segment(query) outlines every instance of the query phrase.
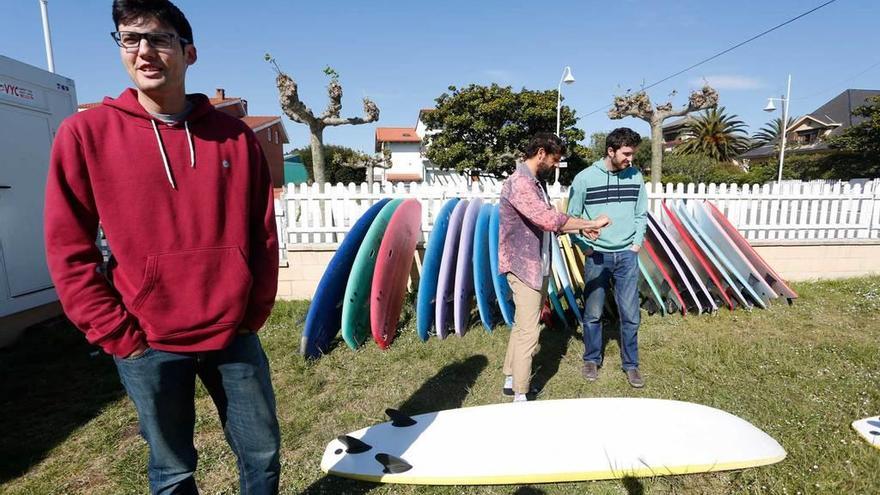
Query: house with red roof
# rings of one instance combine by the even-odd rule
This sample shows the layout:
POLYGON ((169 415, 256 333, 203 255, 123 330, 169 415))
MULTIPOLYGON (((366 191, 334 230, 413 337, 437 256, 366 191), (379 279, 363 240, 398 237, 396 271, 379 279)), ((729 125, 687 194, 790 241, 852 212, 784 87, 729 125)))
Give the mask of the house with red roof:
POLYGON ((452 170, 441 170, 434 166, 426 156, 426 150, 430 143, 430 136, 440 131, 428 129, 422 117, 433 110, 428 108, 419 110, 417 121, 415 127, 380 127, 376 128, 375 145, 375 151, 383 153, 387 151, 390 155, 392 167, 385 169, 374 169, 374 180, 390 182, 457 183, 465 182, 470 180, 452 170))
POLYGON ((423 182, 425 175, 425 164, 427 160, 422 154, 422 139, 416 132, 415 128, 393 127, 377 127, 375 137, 375 149, 376 153, 390 152, 391 167, 378 172, 384 172, 383 180, 391 182, 423 182))

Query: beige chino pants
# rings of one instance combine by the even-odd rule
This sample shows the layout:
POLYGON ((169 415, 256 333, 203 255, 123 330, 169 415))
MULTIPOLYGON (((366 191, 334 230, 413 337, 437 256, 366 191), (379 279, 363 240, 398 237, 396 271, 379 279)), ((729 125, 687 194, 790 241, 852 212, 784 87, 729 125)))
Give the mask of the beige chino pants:
POLYGON ((549 277, 544 278, 541 291, 536 291, 524 283, 512 273, 507 273, 506 277, 512 292, 515 307, 514 324, 510 336, 503 368, 504 376, 513 376, 513 389, 515 393, 525 394, 529 392, 530 388, 531 368, 533 356, 538 353, 538 344, 541 325, 540 320, 543 305, 547 292, 549 277))

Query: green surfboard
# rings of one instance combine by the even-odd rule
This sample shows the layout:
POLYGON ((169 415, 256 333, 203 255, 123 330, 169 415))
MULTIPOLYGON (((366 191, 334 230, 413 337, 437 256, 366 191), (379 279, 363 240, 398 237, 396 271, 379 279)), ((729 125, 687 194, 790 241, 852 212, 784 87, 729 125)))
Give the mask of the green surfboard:
POLYGON ((393 214, 404 199, 394 199, 384 206, 372 223, 360 246, 352 266, 346 287, 343 303, 341 331, 344 340, 350 348, 357 349, 371 333, 369 304, 373 274, 377 256, 383 235, 393 214))
POLYGON ((655 284, 641 260, 638 260, 638 265, 641 275, 640 283, 643 282, 647 285, 649 291, 640 290, 640 292, 649 292, 653 297, 653 301, 661 315, 665 316, 667 314, 665 305, 655 284))

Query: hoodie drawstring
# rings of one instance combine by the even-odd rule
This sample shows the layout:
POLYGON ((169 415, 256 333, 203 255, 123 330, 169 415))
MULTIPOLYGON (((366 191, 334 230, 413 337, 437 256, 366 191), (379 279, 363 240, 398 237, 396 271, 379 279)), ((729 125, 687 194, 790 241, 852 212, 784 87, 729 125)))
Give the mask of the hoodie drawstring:
POLYGON ((194 146, 192 135, 189 129, 188 121, 184 121, 184 125, 190 150, 191 166, 193 168, 195 167, 195 163, 194 146))
MULTIPOLYGON (((167 177, 172 188, 176 190, 177 189, 176 184, 172 175, 169 163, 162 139, 161 138, 158 127, 155 120, 151 120, 158 147, 161 155, 167 177)), ((193 169, 195 165, 194 142, 187 121, 184 121, 184 125, 190 152, 191 166, 193 169)))
POLYGON ((166 174, 170 184, 172 188, 176 190, 176 185, 172 176, 166 153, 155 120, 151 120, 154 132, 157 140, 157 144, 162 158, 166 174))

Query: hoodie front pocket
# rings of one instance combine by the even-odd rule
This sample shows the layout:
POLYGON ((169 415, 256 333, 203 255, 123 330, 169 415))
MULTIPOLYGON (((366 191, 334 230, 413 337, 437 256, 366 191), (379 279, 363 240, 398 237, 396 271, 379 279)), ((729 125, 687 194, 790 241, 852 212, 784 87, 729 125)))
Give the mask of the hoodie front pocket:
POLYGON ((195 330, 202 330, 217 326, 228 326, 237 324, 245 313, 253 280, 242 252, 237 246, 187 250, 148 256, 142 289, 132 303, 132 309, 146 331, 154 337, 171 336, 195 330))

